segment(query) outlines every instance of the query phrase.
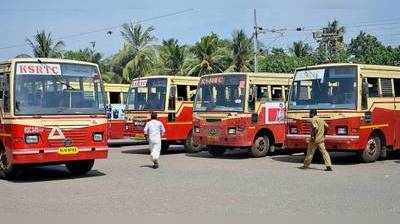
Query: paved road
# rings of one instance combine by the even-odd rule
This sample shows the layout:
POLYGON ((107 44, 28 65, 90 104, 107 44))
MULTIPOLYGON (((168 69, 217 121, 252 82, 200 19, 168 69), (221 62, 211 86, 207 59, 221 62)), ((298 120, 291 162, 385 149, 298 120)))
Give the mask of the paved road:
POLYGON ((305 171, 297 169, 303 159, 303 155, 279 155, 258 159, 250 158, 244 153, 232 153, 221 158, 213 158, 205 152, 188 156, 177 148, 161 158, 161 169, 155 170, 148 167, 149 163, 146 146, 124 146, 119 148, 111 148, 108 160, 97 162, 93 171, 85 177, 75 178, 71 177, 62 165, 43 168, 31 168, 19 179, 12 182, 0 180, 0 214, 30 214, 34 215, 55 214, 71 215, 78 214, 146 214, 284 214, 379 214, 400 214, 400 157, 385 161, 380 161, 373 164, 359 164, 353 156, 338 154, 333 155, 333 162, 337 164, 333 173, 322 172, 323 164, 313 164, 314 169, 305 171))

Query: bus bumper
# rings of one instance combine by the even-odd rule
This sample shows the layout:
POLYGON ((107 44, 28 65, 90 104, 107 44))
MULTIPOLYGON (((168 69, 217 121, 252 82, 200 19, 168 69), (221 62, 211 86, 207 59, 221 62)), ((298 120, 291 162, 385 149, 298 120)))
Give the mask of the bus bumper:
POLYGON ((195 135, 194 138, 194 142, 197 144, 201 145, 202 147, 213 146, 225 148, 242 148, 251 147, 252 143, 253 140, 247 137, 247 136, 244 132, 243 134, 229 135, 220 136, 216 137, 212 137, 205 135, 195 135))
POLYGON ((79 152, 77 154, 69 155, 63 155, 59 154, 57 148, 39 149, 30 149, 14 151, 13 150, 12 155, 11 164, 30 164, 53 163, 61 163, 69 161, 85 160, 100 159, 106 159, 108 154, 108 147, 85 147, 87 148, 81 147, 83 148, 79 148, 79 152))
MULTIPOLYGON (((362 150, 364 146, 362 146, 359 136, 346 136, 330 135, 326 135, 325 138, 325 146, 328 151, 355 151, 362 150)), ((286 137, 286 150, 291 151, 304 151, 307 147, 308 144, 306 140, 310 138, 310 135, 288 134, 286 137)))

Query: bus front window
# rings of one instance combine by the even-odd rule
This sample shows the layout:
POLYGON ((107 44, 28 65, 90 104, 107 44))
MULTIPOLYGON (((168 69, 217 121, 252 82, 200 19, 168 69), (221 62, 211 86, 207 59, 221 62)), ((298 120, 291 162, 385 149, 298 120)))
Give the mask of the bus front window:
POLYGON ((357 85, 356 81, 357 67, 353 66, 339 66, 337 67, 330 67, 314 69, 306 69, 297 71, 295 77, 292 88, 291 98, 289 102, 289 108, 297 110, 320 109, 356 109, 356 89, 357 85))
POLYGON ((47 115, 70 114, 104 114, 104 101, 101 78, 98 74, 96 66, 73 64, 51 64, 29 63, 18 63, 15 81, 15 102, 14 106, 16 115, 47 115), (51 69, 57 69, 57 74, 50 73, 51 69))
POLYGON ((166 98, 167 86, 167 78, 153 78, 151 79, 141 79, 133 81, 130 89, 128 94, 127 105, 127 110, 145 111, 156 110, 160 111, 164 111, 166 98))
POLYGON ((245 75, 218 75, 216 76, 210 76, 204 77, 200 80, 199 85, 197 92, 195 104, 195 111, 215 111, 240 112, 244 111, 245 93, 245 75))

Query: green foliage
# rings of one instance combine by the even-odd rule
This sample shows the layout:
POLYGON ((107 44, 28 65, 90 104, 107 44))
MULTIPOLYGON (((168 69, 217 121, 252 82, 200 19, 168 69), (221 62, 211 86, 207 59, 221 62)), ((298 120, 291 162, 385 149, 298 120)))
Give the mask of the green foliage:
POLYGON ((227 66, 227 62, 228 50, 227 44, 222 40, 215 34, 211 32, 211 34, 201 38, 201 40, 194 45, 190 50, 194 57, 190 61, 190 69, 188 72, 189 75, 200 76, 205 74, 216 73, 222 72, 226 70, 227 66))
POLYGON ((26 40, 27 44, 32 48, 33 54, 35 57, 48 58, 61 58, 62 56, 62 49, 63 49, 65 45, 63 41, 58 41, 54 40, 51 34, 52 33, 47 33, 43 30, 41 31, 36 31, 38 32, 34 35, 34 39, 32 40, 28 38, 26 40))
POLYGON ((246 72, 251 71, 253 50, 252 43, 251 39, 245 34, 243 30, 237 30, 239 31, 234 31, 232 35, 232 41, 230 44, 230 48, 229 48, 231 52, 232 64, 228 69, 228 71, 242 72, 246 72))
POLYGON ((185 46, 181 46, 178 44, 178 40, 172 38, 167 40, 163 40, 162 45, 160 48, 160 53, 159 53, 162 66, 165 74, 168 75, 182 75, 182 69, 184 64, 186 53, 186 48, 185 46))

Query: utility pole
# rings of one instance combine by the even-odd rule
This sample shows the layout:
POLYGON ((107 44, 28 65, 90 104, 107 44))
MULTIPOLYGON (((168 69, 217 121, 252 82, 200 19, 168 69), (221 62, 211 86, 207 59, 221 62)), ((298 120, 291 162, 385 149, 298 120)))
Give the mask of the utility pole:
POLYGON ((258 72, 258 60, 257 56, 258 52, 258 36, 259 28, 257 24, 257 20, 256 9, 254 9, 254 32, 253 37, 254 35, 253 43, 254 41, 254 72, 258 72))

